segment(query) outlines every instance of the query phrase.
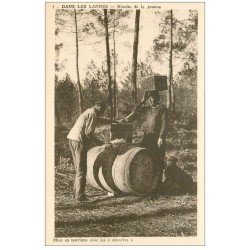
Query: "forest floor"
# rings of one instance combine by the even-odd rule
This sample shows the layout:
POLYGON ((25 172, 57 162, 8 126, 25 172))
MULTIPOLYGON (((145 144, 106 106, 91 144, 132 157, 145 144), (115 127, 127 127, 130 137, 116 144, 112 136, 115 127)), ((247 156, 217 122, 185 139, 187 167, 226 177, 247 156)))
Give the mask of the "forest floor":
MULTIPOLYGON (((56 133, 56 146, 55 179, 55 237, 127 237, 132 236, 136 237, 143 236, 147 237, 162 236, 176 237, 189 236, 195 236, 197 233, 197 199, 196 194, 188 194, 176 196, 161 195, 154 199, 150 199, 132 196, 128 196, 116 198, 112 197, 108 197, 106 193, 95 189, 87 185, 86 190, 88 201, 83 204, 78 204, 72 199, 74 178, 74 170, 70 155, 66 133, 56 133)), ((197 167, 197 142, 196 129, 191 127, 184 123, 176 123, 169 134, 167 141, 167 150, 166 157, 172 155, 178 157, 178 166, 193 177, 193 181, 196 181, 197 167)), ((96 130, 102 140, 109 137, 109 126, 103 126, 96 130)))

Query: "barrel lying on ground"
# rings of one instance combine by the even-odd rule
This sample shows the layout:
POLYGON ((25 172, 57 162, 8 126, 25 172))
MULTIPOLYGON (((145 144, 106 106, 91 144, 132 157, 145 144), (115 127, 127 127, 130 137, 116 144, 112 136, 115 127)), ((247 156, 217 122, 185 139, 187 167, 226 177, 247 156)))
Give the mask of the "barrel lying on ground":
POLYGON ((108 147, 104 145, 92 148, 88 153, 87 172, 87 182, 93 187, 105 191, 119 193, 141 195, 146 195, 150 193, 155 189, 161 178, 162 171, 154 162, 152 154, 147 149, 130 144, 119 144, 119 145, 108 147))

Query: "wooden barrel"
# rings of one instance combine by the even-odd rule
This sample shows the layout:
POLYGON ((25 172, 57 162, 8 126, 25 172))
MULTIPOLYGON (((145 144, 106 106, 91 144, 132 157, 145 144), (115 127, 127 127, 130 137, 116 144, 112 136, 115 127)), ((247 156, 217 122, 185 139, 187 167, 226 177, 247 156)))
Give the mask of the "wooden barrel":
POLYGON ((92 148, 88 153, 88 158, 87 163, 88 167, 87 172, 87 182, 93 187, 102 190, 110 192, 129 194, 144 195, 151 193, 154 190, 161 179, 162 175, 162 170, 155 163, 151 153, 147 149, 130 144, 120 144, 115 147, 107 148, 107 145, 92 148))
POLYGON ((99 159, 98 161, 98 157, 105 149, 106 145, 101 145, 103 146, 95 147, 91 148, 88 152, 87 157, 87 182, 93 187, 97 189, 103 190, 104 188, 101 184, 98 176, 99 176, 100 169, 102 166, 100 163, 99 159))

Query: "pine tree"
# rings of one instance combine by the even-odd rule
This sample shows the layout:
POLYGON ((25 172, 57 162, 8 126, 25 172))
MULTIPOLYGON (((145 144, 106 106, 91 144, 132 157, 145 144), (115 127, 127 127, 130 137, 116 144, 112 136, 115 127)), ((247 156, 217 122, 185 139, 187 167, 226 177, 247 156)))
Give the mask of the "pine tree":
POLYGON ((134 38, 133 50, 132 67, 132 76, 133 92, 132 92, 134 104, 135 105, 137 106, 137 60, 138 50, 139 36, 139 32, 140 14, 140 10, 136 10, 135 21, 134 38))

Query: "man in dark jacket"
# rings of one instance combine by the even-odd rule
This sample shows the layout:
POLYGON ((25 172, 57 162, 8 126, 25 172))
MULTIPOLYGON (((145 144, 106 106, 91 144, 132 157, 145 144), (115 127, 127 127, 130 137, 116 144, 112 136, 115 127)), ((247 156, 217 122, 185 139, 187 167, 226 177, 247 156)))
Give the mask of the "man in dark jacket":
POLYGON ((144 121, 142 125, 143 135, 142 141, 140 145, 150 150, 155 160, 156 164, 160 169, 161 176, 159 178, 159 186, 162 181, 162 174, 164 166, 164 161, 166 149, 165 147, 166 143, 166 139, 168 116, 168 111, 166 107, 162 104, 159 103, 160 99, 158 91, 145 92, 144 96, 139 105, 130 115, 126 117, 123 121, 128 122, 132 122, 137 119, 144 114, 145 116, 144 121), (148 98, 150 106, 143 106, 148 98))

